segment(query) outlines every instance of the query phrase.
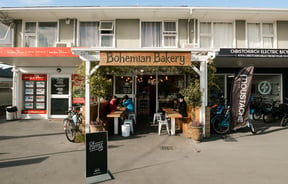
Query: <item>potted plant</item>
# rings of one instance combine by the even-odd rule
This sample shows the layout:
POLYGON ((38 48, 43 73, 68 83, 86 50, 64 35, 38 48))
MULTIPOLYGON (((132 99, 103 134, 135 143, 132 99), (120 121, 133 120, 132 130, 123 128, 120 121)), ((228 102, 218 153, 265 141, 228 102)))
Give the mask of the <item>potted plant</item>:
POLYGON ((200 89, 200 80, 195 78, 190 81, 190 84, 185 88, 181 88, 180 92, 184 97, 185 100, 188 105, 188 109, 192 110, 191 111, 191 121, 187 121, 189 122, 183 124, 183 133, 185 133, 186 137, 189 137, 196 141, 201 141, 202 137, 203 125, 196 117, 196 110, 201 106, 202 100, 201 102, 202 93, 200 89))
MULTIPOLYGON (((112 80, 107 78, 107 76, 104 70, 102 72, 101 67, 93 73, 90 78, 90 86, 91 84, 90 93, 92 98, 96 98, 97 100, 97 116, 95 120, 90 121, 90 130, 93 131, 105 131, 107 124, 104 120, 100 119, 100 109, 101 103, 100 98, 104 98, 105 97, 109 94, 111 94, 112 80)), ((78 76, 78 81, 81 77, 83 82, 85 78, 85 62, 84 62, 80 65, 79 65, 76 72, 78 76)), ((75 86, 80 89, 85 89, 85 84, 84 81, 81 85, 75 86)))
POLYGON ((90 131, 93 132, 105 131, 106 123, 99 118, 97 116, 98 120, 96 118, 96 121, 91 121, 90 124, 90 131))

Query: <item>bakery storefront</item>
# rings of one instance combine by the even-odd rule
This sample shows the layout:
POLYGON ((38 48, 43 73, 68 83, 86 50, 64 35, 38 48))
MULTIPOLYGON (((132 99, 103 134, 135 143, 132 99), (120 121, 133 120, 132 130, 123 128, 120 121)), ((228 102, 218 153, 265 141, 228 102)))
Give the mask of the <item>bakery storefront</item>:
POLYGON ((104 52, 104 51, 100 53, 100 66, 112 66, 116 67, 129 66, 132 68, 124 75, 119 75, 116 73, 113 77, 113 94, 121 98, 126 95, 133 99, 136 107, 137 115, 152 115, 163 106, 173 108, 173 100, 177 98, 176 96, 180 88, 184 87, 185 83, 187 79, 185 73, 175 71, 173 72, 167 68, 172 67, 183 67, 187 66, 191 67, 191 52, 177 52, 173 51, 169 52, 157 51, 153 52, 149 51, 118 51, 104 52))

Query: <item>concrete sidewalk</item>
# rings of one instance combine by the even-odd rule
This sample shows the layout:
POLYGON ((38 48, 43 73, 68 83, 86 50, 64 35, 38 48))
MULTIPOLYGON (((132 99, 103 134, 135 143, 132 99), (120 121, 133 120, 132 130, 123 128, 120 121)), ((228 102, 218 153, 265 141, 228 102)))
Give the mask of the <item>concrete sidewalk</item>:
MULTIPOLYGON (((248 183, 259 184, 268 183, 279 184, 286 183, 288 163, 287 158, 288 148, 286 140, 288 136, 288 128, 280 128, 278 124, 264 125, 260 123, 256 127, 261 130, 256 136, 245 130, 239 131, 228 136, 213 136, 198 144, 180 135, 172 136, 163 135, 159 136, 154 127, 144 132, 139 132, 127 138, 119 136, 110 136, 108 143, 108 168, 115 179, 103 182, 109 184, 151 184, 158 183, 173 184, 177 183, 186 184, 194 183, 199 184, 228 184, 248 183)), ((63 132, 62 120, 15 120, 17 121, 0 122, 0 178, 1 184, 21 184, 25 183, 34 184, 44 183, 79 184, 85 183, 85 144, 68 142, 63 132)))

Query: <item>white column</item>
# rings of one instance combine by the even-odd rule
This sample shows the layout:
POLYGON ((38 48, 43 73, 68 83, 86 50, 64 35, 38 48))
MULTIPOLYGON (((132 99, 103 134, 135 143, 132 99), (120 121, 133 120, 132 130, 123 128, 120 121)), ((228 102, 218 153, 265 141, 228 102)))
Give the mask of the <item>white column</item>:
POLYGON ((85 61, 86 68, 85 69, 85 133, 89 133, 90 131, 90 74, 91 62, 89 60, 83 59, 81 59, 85 61))
POLYGON ((201 100, 202 102, 200 112, 200 122, 204 123, 203 124, 203 135, 205 138, 205 127, 206 129, 205 122, 205 109, 207 105, 207 97, 208 99, 207 90, 208 87, 207 82, 207 64, 206 60, 202 61, 201 60, 200 67, 200 87, 202 94, 201 100))

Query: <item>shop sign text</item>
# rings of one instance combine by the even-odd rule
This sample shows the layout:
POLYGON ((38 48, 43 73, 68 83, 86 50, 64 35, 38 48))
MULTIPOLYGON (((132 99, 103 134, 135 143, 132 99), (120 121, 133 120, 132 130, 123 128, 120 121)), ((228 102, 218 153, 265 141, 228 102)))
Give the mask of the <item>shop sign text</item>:
POLYGON ((142 65, 149 66, 190 66, 191 64, 191 52, 123 52, 118 51, 114 52, 101 52, 100 55, 100 65, 110 65, 117 66, 117 65, 136 66, 142 65))

